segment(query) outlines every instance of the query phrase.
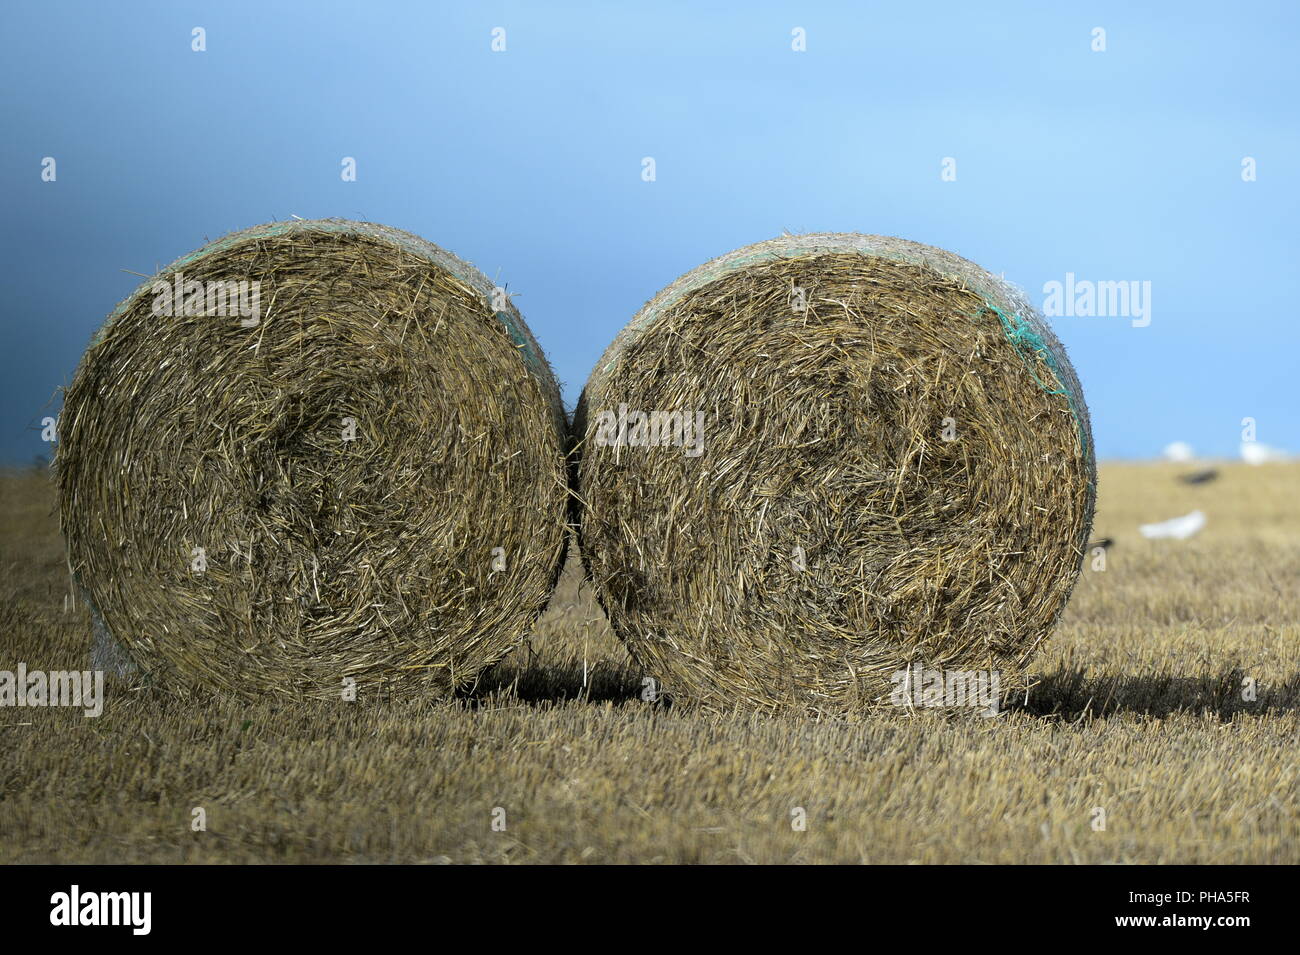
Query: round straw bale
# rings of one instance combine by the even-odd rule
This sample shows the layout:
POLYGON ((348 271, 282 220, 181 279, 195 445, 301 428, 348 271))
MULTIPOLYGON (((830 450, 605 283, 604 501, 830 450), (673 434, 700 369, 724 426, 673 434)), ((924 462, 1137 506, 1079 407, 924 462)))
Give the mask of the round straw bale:
POLYGON ((1052 630, 1080 569, 1094 509, 1095 465, 1083 392, 1060 344, 1020 291, 954 254, 900 239, 846 233, 780 237, 722 256, 680 278, 643 307, 607 350, 587 383, 575 417, 575 512, 584 564, 616 633, 665 694, 718 706, 842 711, 897 700, 898 676, 916 666, 942 671, 996 671, 1003 692, 1023 685, 1026 663, 1052 630))
POLYGON ((552 371, 514 306, 475 268, 416 236, 368 223, 324 220, 275 223, 228 235, 180 259, 140 287, 116 309, 91 343, 65 396, 57 461, 61 519, 74 578, 108 631, 161 686, 202 686, 243 696, 348 697, 348 693, 445 692, 468 681, 520 643, 552 592, 565 549, 567 483, 564 413, 552 371))

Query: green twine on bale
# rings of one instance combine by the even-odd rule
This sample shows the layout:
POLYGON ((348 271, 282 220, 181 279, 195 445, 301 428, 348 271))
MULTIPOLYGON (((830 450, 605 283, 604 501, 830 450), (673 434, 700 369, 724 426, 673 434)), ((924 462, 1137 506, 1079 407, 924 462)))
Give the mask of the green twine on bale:
POLYGON ((1041 380, 1032 363, 1032 358, 1037 358, 1046 363, 1060 385, 1064 377, 1054 352, 1047 346, 1042 337, 1029 322, 1017 313, 1008 316, 1001 308, 986 301, 982 312, 971 317, 978 319, 983 312, 991 311, 998 317, 1006 337, 1016 350, 1027 370, 1041 389, 1049 395, 1061 395, 1065 397, 1078 431, 1082 449, 1086 457, 1088 450, 1088 441, 1074 397, 1070 390, 1063 387, 1051 388, 1041 380))

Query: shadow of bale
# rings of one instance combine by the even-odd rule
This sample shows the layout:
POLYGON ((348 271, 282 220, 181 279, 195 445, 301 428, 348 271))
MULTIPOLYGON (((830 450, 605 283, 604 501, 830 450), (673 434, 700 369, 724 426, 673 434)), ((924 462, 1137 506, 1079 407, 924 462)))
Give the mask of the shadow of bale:
POLYGON ((475 683, 458 691, 456 696, 472 707, 506 700, 534 704, 580 701, 590 703, 643 703, 643 677, 640 673, 600 660, 585 667, 580 659, 557 664, 519 664, 503 662, 479 677, 475 683))
POLYGON ((1228 722, 1237 714, 1261 715, 1292 712, 1300 708, 1300 672, 1281 683, 1248 683, 1249 673, 1240 667, 1233 667, 1214 675, 1189 677, 1166 672, 1126 675, 1089 675, 1083 666, 1059 669, 1043 676, 1033 686, 1026 700, 1013 701, 1009 709, 1047 718, 1075 720, 1085 717, 1100 718, 1129 714, 1163 718, 1176 713, 1207 714, 1228 722))

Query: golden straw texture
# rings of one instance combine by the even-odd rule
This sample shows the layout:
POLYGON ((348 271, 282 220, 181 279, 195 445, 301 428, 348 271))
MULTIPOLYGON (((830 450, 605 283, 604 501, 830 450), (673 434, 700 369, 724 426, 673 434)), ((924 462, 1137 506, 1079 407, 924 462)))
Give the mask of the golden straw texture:
POLYGON ((566 544, 564 415, 551 371, 515 309, 474 268, 415 236, 368 223, 322 220, 275 223, 227 236, 174 263, 120 305, 87 352, 65 397, 57 464, 61 519, 73 575, 109 632, 160 685, 211 688, 248 697, 268 694, 339 698, 353 682, 358 694, 441 693, 465 683, 521 642, 553 589, 566 544), (161 288, 179 286, 176 275, 205 289, 239 281, 259 282, 261 315, 186 314, 179 299, 169 314, 157 314, 161 288))
POLYGON ((611 623, 640 666, 670 695, 719 707, 844 711, 888 701, 893 675, 914 664, 941 670, 997 670, 1004 690, 1021 687, 1027 662, 1051 631, 1077 577, 1091 527, 1096 471, 1083 393, 1059 343, 1018 291, 956 255, 903 240, 861 235, 823 234, 777 238, 724 256, 682 277, 645 306, 603 356, 586 387, 575 420, 575 508, 584 562, 611 623), (674 413, 701 426, 695 447, 675 431, 674 413), (659 434, 636 417, 658 413, 659 434))

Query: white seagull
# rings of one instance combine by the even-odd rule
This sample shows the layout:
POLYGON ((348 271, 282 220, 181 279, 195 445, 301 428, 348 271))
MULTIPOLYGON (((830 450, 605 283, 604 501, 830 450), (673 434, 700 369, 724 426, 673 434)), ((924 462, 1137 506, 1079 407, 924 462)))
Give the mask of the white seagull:
POLYGON ((1287 459, 1288 455, 1283 451, 1255 441, 1242 441, 1240 447, 1240 455, 1243 460, 1252 465, 1257 465, 1272 461, 1278 461, 1287 459))
POLYGON ((1204 513, 1198 509, 1188 514, 1157 523, 1140 525, 1139 530, 1142 535, 1149 539, 1171 539, 1184 540, 1194 535, 1205 526, 1206 520, 1204 513))

